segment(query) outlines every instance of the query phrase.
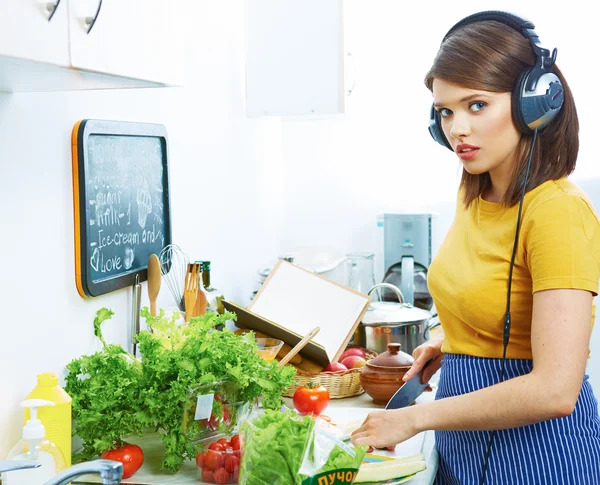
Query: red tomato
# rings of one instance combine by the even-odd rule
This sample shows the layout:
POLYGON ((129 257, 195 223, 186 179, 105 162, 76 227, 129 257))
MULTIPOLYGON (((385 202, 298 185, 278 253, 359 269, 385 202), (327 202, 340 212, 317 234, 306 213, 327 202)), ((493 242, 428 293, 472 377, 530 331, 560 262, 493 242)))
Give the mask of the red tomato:
POLYGON ((232 479, 233 483, 239 483, 239 470, 240 470, 239 466, 236 466, 232 475, 232 479))
POLYGON ((209 450, 203 460, 204 469, 208 468, 209 469, 214 471, 223 466, 224 462, 224 455, 222 452, 211 450, 209 450))
POLYGON ((223 448, 226 448, 230 446, 230 443, 226 438, 222 438, 218 440, 217 443, 219 443, 223 445, 223 448))
POLYGON ((232 443, 232 449, 235 451, 239 451, 240 449, 240 443, 239 438, 237 441, 233 442, 232 443))
POLYGON ((225 457, 224 467, 229 473, 233 473, 236 467, 240 468, 239 467, 240 463, 239 457, 233 454, 230 454, 225 457))
POLYGON ((126 443, 123 443, 121 447, 112 450, 106 451, 101 454, 101 458, 105 459, 118 461, 123 464, 123 474, 122 478, 128 478, 135 474, 141 467, 144 461, 144 455, 142 450, 139 446, 126 443))
POLYGON ((224 484, 228 482, 230 478, 230 473, 224 468, 220 468, 214 472, 214 479, 215 483, 220 484, 224 484))
POLYGON ((232 447, 234 443, 237 442, 239 443, 240 439, 240 437, 237 433, 236 435, 233 435, 230 441, 232 445, 232 447))
POLYGON ((204 467, 203 466, 204 459, 206 455, 206 452, 202 452, 197 455, 196 460, 197 466, 200 468, 204 467))
POLYGON ((202 472, 202 481, 208 483, 212 483, 214 482, 214 478, 213 471, 203 467, 202 472))
POLYGON ((209 450, 220 451, 224 451, 224 447, 222 443, 219 443, 218 441, 216 442, 211 443, 208 448, 209 450))
POLYGON ((320 385, 313 385, 312 387, 310 383, 306 386, 302 386, 297 389, 293 397, 293 404, 300 414, 312 414, 319 415, 327 406, 330 400, 330 394, 324 386, 320 385))

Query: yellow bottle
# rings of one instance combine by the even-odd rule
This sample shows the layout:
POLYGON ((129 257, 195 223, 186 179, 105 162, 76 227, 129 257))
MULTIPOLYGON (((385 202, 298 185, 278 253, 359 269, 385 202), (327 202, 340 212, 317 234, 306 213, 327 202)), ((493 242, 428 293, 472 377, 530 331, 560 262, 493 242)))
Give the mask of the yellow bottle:
MULTIPOLYGON (((42 407, 38 409, 38 418, 42 423, 45 428, 47 439, 56 444, 64 456, 67 468, 71 466, 71 441, 72 419, 72 399, 59 385, 59 380, 57 375, 53 372, 47 372, 37 375, 37 385, 25 399, 44 399, 55 403, 55 406, 42 407)), ((25 409, 25 423, 30 419, 30 414, 29 409, 25 409)))

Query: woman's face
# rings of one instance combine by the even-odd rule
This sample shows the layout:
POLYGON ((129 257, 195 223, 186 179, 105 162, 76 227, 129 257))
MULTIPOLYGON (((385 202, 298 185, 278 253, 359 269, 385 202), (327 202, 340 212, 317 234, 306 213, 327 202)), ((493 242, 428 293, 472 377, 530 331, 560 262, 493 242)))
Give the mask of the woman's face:
POLYGON ((434 107, 440 114, 444 134, 468 173, 475 175, 490 172, 493 176, 494 172, 509 175, 516 160, 517 148, 521 135, 512 121, 510 93, 498 93, 465 88, 436 78, 433 82, 434 107))

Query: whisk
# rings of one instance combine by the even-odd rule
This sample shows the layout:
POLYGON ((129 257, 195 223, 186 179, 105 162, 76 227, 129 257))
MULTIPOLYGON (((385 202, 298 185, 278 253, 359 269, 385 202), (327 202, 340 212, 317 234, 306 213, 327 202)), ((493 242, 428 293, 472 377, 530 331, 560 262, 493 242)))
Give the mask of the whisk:
POLYGON ((181 311, 185 310, 184 296, 185 284, 185 280, 188 269, 189 259, 186 253, 178 246, 174 244, 167 244, 158 255, 160 263, 161 273, 167 285, 173 296, 178 307, 181 311))

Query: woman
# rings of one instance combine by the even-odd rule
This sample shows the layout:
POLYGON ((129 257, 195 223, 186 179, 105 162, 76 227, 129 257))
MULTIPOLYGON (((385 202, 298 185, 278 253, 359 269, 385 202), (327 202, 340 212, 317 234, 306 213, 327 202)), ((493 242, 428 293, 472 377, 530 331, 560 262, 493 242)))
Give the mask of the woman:
POLYGON ((430 268, 428 282, 444 331, 444 340, 427 342, 414 351, 415 361, 405 380, 420 372, 429 360, 421 378, 424 383, 441 367, 439 386, 435 401, 397 410, 372 412, 352 437, 354 443, 381 447, 400 443, 425 430, 435 430, 439 461, 436 484, 600 484, 600 425, 598 406, 585 372, 593 318, 593 297, 597 295, 600 272, 600 223, 586 195, 566 177, 574 170, 578 151, 578 121, 573 97, 565 80, 547 52, 541 55, 520 18, 488 11, 456 25, 445 38, 425 81, 435 100, 432 122, 441 132, 433 137, 456 153, 464 166, 454 222, 430 268), (549 101, 560 98, 554 119, 525 127, 520 107, 522 73, 537 63, 557 75, 547 90, 557 89, 549 101), (511 319, 508 343, 505 347, 505 314, 509 307, 511 319), (512 262, 517 219, 519 230, 512 262))

